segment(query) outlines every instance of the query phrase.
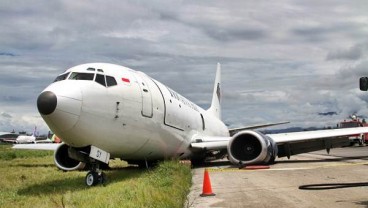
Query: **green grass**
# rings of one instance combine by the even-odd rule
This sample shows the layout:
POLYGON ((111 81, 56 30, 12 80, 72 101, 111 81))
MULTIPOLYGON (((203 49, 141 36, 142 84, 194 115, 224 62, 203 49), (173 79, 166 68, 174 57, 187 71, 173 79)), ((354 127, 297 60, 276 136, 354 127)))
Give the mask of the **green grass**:
POLYGON ((37 157, 42 157, 50 155, 54 154, 53 153, 53 151, 40 151, 28 150, 16 151, 11 148, 12 146, 13 145, 1 144, 0 142, 0 161, 3 160, 10 160, 18 158, 37 157))
POLYGON ((87 187, 84 183, 84 179, 86 172, 77 171, 69 172, 64 172, 57 169, 53 162, 52 152, 26 151, 22 153, 17 153, 24 150, 12 150, 9 145, 0 145, 0 207, 161 207, 183 207, 191 184, 191 171, 189 166, 181 164, 177 161, 167 161, 160 163, 157 168, 150 170, 143 170, 132 167, 127 167, 126 164, 120 161, 112 161, 110 165, 112 169, 105 172, 109 181, 104 185, 99 185, 95 187, 87 187))

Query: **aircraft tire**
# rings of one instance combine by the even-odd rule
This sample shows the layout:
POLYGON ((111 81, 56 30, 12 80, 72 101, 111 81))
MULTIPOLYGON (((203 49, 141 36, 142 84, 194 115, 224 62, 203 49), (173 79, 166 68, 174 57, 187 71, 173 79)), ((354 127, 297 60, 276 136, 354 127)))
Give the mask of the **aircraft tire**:
POLYGON ((86 176, 85 179, 85 181, 86 185, 91 187, 92 186, 98 185, 97 184, 100 180, 97 172, 91 171, 89 171, 86 176))
POLYGON ((201 159, 203 158, 199 159, 191 159, 191 164, 192 168, 197 167, 201 167, 205 165, 205 159, 201 159))
POLYGON ((106 174, 102 172, 101 173, 98 177, 99 181, 101 184, 105 184, 107 180, 106 174))
POLYGON ((272 156, 269 161, 268 164, 275 164, 276 162, 275 163, 276 157, 274 156, 272 156))

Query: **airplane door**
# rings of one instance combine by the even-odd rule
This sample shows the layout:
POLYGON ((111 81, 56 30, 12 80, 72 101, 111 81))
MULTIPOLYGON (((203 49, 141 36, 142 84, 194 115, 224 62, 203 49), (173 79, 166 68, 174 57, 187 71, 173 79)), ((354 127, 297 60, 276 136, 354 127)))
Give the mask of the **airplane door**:
POLYGON ((147 84, 150 82, 146 81, 147 78, 143 75, 138 74, 137 79, 138 82, 141 89, 142 101, 142 116, 149 117, 150 119, 153 115, 152 97, 149 85, 147 84))

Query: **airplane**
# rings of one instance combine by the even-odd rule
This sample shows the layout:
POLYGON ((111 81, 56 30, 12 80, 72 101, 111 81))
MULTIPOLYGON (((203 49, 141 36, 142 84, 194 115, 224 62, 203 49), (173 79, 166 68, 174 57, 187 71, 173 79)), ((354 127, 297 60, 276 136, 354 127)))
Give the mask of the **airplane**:
POLYGON ((3 139, 3 142, 14 143, 18 144, 27 143, 36 143, 36 128, 37 130, 36 126, 32 134, 33 135, 26 135, 24 131, 23 135, 22 133, 16 137, 15 138, 3 139))
POLYGON ((36 143, 36 136, 35 138, 34 134, 30 135, 20 135, 15 139, 15 143, 36 143))
POLYGON ((52 131, 62 139, 63 143, 59 144, 47 144, 15 145, 14 149, 34 149, 55 150, 54 161, 57 167, 65 171, 80 170, 87 167, 89 171, 85 178, 86 186, 92 186, 104 182, 105 176, 101 169, 102 166, 108 164, 110 159, 121 158, 129 163, 147 167, 157 161, 171 158, 190 159, 194 165, 202 163, 207 158, 223 158, 226 154, 233 165, 270 164, 274 163, 276 157, 289 157, 296 154, 325 149, 329 152, 331 148, 345 145, 348 141, 348 135, 368 132, 368 127, 338 129, 278 134, 265 134, 253 129, 282 124, 287 122, 262 124, 239 128, 229 129, 221 119, 221 67, 218 62, 211 105, 206 111, 167 86, 141 72, 119 65, 104 63, 89 63, 72 67, 56 77, 54 81, 39 94, 37 101, 37 107, 42 117, 52 131))
MULTIPOLYGON (((38 138, 37 132, 37 128, 36 126, 32 134, 33 135, 29 135, 21 134, 14 138, 6 138, 2 139, 3 142, 19 144, 24 144, 35 143, 33 144, 40 143, 50 143, 54 142, 50 139, 49 138, 43 139, 38 138)), ((17 135, 15 133, 11 135, 17 135)))
POLYGON ((20 135, 18 134, 13 131, 11 132, 0 132, 0 142, 7 142, 4 140, 10 140, 15 141, 15 139, 20 135))

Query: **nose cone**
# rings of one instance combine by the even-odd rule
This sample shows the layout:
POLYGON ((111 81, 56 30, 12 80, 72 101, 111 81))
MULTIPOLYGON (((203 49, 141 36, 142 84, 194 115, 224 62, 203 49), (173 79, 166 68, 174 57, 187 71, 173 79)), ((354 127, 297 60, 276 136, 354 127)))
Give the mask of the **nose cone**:
POLYGON ((54 133, 63 138, 70 136, 70 132, 73 132, 73 128, 77 125, 81 113, 82 105, 82 93, 80 88, 77 83, 71 83, 67 81, 63 81, 54 83, 49 86, 38 96, 37 103, 37 107, 43 119, 54 133))
POLYGON ((57 104, 57 98, 55 94, 53 92, 49 91, 43 91, 39 96, 37 100, 37 107, 40 114, 44 115, 48 115, 54 112, 56 108, 57 104))

